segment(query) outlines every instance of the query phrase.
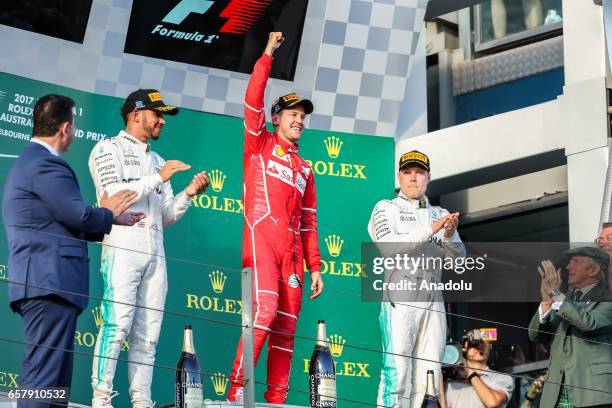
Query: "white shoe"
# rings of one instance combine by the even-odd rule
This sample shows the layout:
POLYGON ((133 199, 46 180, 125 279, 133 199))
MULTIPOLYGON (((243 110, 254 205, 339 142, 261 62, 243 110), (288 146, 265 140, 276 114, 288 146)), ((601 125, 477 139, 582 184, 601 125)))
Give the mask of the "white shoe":
POLYGON ((152 402, 152 404, 151 405, 145 404, 147 405, 140 405, 140 402, 138 405, 134 405, 133 408, 154 408, 156 406, 156 402, 152 402))
POLYGON ((113 408, 112 403, 111 405, 111 400, 119 394, 117 391, 113 391, 110 395, 106 396, 93 397, 92 402, 92 408, 113 408))
POLYGON ((156 402, 152 402, 150 406, 149 404, 141 405, 141 402, 138 402, 137 405, 133 405, 133 408, 154 408, 156 406, 156 402))
POLYGON ((234 396, 228 396, 228 402, 243 403, 244 399, 243 392, 244 394, 244 388, 243 387, 239 387, 235 388, 234 396))

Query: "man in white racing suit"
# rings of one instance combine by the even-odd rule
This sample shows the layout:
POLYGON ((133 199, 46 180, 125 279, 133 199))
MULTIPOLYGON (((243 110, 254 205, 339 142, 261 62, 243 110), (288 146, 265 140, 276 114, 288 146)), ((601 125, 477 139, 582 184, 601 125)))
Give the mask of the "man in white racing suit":
POLYGON ((439 282, 442 270, 429 261, 465 256, 465 248, 456 231, 459 213, 450 214, 444 209, 430 204, 425 194, 430 177, 430 167, 429 158, 421 152, 411 151, 400 157, 398 178, 401 192, 393 200, 382 200, 377 203, 372 213, 368 228, 370 236, 384 257, 392 258, 399 254, 412 256, 415 260, 428 263, 418 267, 413 264, 412 270, 394 268, 385 270, 385 280, 395 282, 406 280, 414 282, 416 290, 409 292, 386 291, 381 306, 380 320, 384 352, 377 404, 392 407, 420 407, 426 390, 427 370, 434 370, 437 389, 440 382, 440 366, 446 341, 446 323, 443 299, 439 291, 418 290, 422 282, 439 282))
POLYGON ((165 161, 150 149, 149 140, 157 140, 165 123, 164 114, 173 115, 178 114, 178 108, 164 104, 157 90, 137 90, 129 95, 120 111, 127 127, 118 136, 98 142, 89 156, 89 169, 95 184, 97 198, 127 188, 138 193, 138 199, 130 210, 144 213, 146 217, 131 227, 116 227, 103 241, 101 272, 104 283, 102 310, 103 321, 96 342, 92 373, 93 400, 92 407, 111 407, 111 400, 117 393, 113 391, 113 381, 118 357, 124 341, 129 336, 128 372, 129 390, 133 407, 152 407, 151 386, 156 347, 160 332, 167 287, 166 263, 163 242, 163 228, 173 224, 187 211, 194 195, 203 192, 210 183, 205 172, 197 173, 185 190, 175 196, 169 181, 174 174, 187 170, 191 167, 177 160, 165 161))

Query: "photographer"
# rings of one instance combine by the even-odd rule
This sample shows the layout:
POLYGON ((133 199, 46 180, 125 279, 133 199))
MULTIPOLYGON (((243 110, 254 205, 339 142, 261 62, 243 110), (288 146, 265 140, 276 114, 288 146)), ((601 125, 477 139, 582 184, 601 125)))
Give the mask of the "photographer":
POLYGON ((514 386, 514 382, 511 376, 489 371, 488 363, 491 352, 491 344, 481 338, 479 330, 470 330, 463 342, 463 367, 455 367, 456 379, 447 382, 446 387, 440 387, 445 391, 441 393, 441 406, 449 408, 490 408, 505 407, 511 396, 514 386))

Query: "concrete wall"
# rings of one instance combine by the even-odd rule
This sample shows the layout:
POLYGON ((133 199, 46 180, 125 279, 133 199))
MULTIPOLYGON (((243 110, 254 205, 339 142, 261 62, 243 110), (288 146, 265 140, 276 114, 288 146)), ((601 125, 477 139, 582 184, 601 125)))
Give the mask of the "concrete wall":
MULTIPOLYGON (((553 101, 498 115, 400 141, 396 145, 396 161, 406 150, 419 149, 430 155, 432 164, 432 184, 438 183, 438 194, 448 193, 559 166, 559 154, 564 154, 567 165, 567 182, 571 241, 590 241, 597 235, 608 156, 609 119, 607 113, 605 48, 601 7, 589 2, 564 1, 563 5, 564 25, 564 53, 565 83, 563 94, 553 101), (502 178, 495 179, 495 172, 502 178)), ((478 208, 515 202, 513 197, 522 197, 523 184, 507 185, 507 193, 496 202, 488 202, 483 197, 494 194, 495 187, 472 193, 472 199, 484 200, 482 204, 468 207, 478 208)))

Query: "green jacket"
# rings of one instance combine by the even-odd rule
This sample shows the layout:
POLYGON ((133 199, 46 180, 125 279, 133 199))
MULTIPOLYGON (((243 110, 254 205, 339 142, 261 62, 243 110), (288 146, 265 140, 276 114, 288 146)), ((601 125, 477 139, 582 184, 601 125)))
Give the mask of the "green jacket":
POLYGON ((550 359, 547 378, 543 391, 540 406, 545 407, 554 407, 559 396, 561 383, 565 383, 571 403, 577 407, 612 404, 612 331, 612 296, 601 282, 587 293, 580 302, 575 303, 565 300, 557 311, 552 310, 541 325, 537 310, 529 325, 529 336, 532 342, 551 342, 550 351, 550 359), (606 393, 586 390, 582 388, 607 391, 606 393))

